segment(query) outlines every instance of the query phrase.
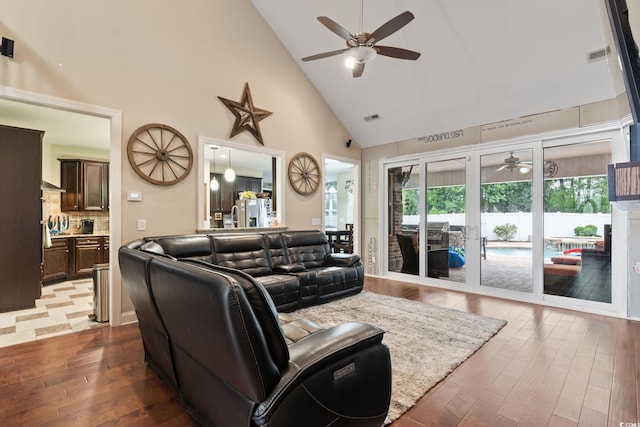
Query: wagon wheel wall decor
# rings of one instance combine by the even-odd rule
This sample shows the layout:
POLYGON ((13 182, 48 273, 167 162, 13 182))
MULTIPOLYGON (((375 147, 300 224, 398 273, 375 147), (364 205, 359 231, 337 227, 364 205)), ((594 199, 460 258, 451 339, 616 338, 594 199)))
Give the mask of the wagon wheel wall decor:
POLYGON ((154 123, 145 125, 134 131, 128 141, 127 152, 129 162, 136 173, 150 183, 167 186, 175 184, 183 180, 190 173, 193 163, 193 153, 187 140, 180 132, 168 125, 154 123))
POLYGON ((318 189, 320 181, 320 168, 314 157, 307 153, 298 153, 290 160, 288 168, 288 176, 290 183, 295 191, 302 195, 309 195, 313 193, 318 189))

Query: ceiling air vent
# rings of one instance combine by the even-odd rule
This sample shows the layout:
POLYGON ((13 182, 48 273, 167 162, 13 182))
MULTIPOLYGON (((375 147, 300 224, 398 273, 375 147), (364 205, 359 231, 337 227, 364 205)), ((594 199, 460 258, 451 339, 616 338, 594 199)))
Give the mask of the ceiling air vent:
POLYGON ((587 53, 587 59, 588 63, 598 61, 603 59, 609 55, 611 51, 610 46, 606 46, 605 48, 594 51, 587 53))
POLYGON ((366 122, 374 121, 375 120, 379 120, 380 118, 379 114, 374 114, 372 115, 363 117, 366 122))

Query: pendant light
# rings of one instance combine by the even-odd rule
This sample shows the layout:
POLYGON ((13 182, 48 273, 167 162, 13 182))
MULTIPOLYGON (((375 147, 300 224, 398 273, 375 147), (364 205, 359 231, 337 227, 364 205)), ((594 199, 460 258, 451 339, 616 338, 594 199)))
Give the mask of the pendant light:
POLYGON ((216 161, 216 151, 218 147, 213 146, 215 147, 210 147, 214 150, 213 169, 213 177, 210 182, 210 189, 213 191, 218 191, 219 189, 219 183, 215 175, 216 171, 216 165, 215 167, 216 161))
POLYGON ((224 173, 224 177, 227 182, 233 182, 235 179, 235 171, 231 168, 230 163, 230 150, 229 148, 228 159, 228 168, 226 169, 224 173))

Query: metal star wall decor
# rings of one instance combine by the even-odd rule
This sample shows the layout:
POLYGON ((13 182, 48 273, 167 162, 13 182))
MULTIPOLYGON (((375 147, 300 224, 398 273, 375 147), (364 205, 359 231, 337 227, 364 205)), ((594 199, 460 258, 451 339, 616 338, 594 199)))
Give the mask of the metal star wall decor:
POLYGON ((218 97, 236 117, 232 130, 230 134, 230 138, 244 131, 249 131, 258 140, 261 145, 264 145, 260 128, 258 123, 273 113, 263 109, 257 108, 254 106, 248 83, 246 83, 242 97, 240 102, 233 101, 219 96, 218 97))

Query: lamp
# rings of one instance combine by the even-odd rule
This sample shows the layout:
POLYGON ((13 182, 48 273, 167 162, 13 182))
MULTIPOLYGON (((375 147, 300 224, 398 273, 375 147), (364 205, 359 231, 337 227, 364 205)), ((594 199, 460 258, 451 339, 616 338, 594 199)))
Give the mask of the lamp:
POLYGON ((215 175, 216 171, 216 165, 215 167, 216 157, 216 150, 219 148, 214 146, 215 147, 211 147, 213 151, 214 149, 213 169, 213 175, 214 175, 210 182, 210 189, 213 191, 218 191, 219 189, 219 183, 215 175))
POLYGON ((367 46, 358 46, 350 49, 347 57, 346 57, 344 62, 346 67, 349 69, 353 69, 356 63, 362 62, 366 62, 372 60, 378 54, 374 48, 367 46))
POLYGON ((229 148, 228 161, 228 168, 226 169, 224 173, 224 177, 227 182, 233 182, 235 179, 235 171, 231 168, 230 163, 230 150, 229 148))

